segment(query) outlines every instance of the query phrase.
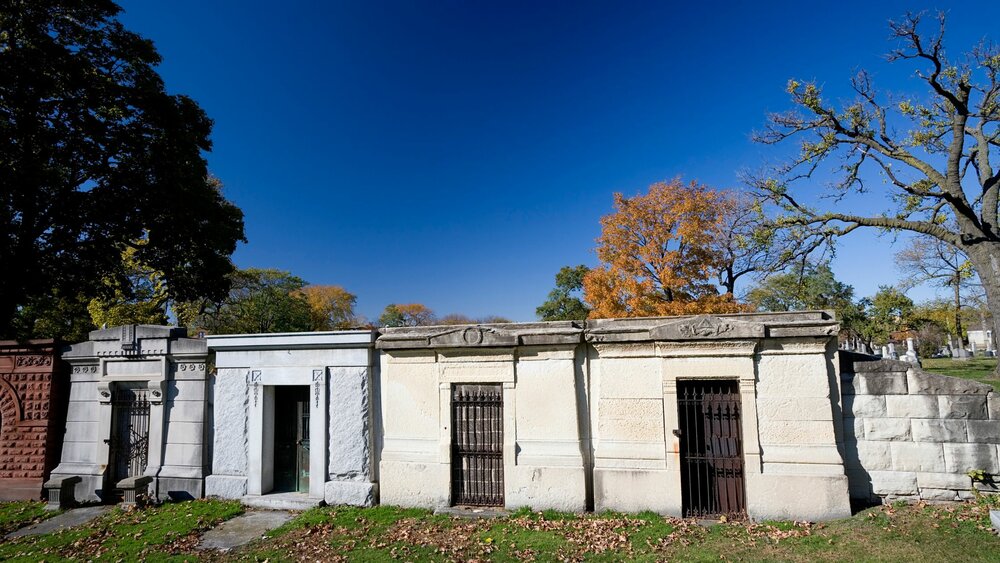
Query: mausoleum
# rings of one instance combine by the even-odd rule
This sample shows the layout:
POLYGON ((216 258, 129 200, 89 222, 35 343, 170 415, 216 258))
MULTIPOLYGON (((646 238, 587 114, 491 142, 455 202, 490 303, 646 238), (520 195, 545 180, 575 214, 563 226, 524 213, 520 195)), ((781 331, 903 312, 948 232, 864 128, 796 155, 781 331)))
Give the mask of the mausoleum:
POLYGON ((208 347, 214 354, 216 371, 211 384, 212 474, 206 479, 206 494, 274 507, 300 507, 325 501, 331 504, 371 505, 377 502, 378 491, 373 456, 373 429, 379 419, 371 399, 377 376, 374 360, 375 330, 354 330, 329 332, 208 336, 208 347))
POLYGON ((458 504, 583 511, 588 507, 589 475, 589 447, 587 405, 586 356, 579 322, 550 322, 546 323, 398 328, 387 328, 376 344, 382 351, 381 361, 383 426, 380 474, 381 501, 387 504, 438 508, 458 504))
POLYGON ((189 499, 203 496, 203 481, 207 464, 206 439, 206 370, 207 348, 204 340, 187 338, 184 328, 145 325, 127 325, 90 332, 90 340, 70 346, 61 358, 71 366, 69 398, 61 460, 45 487, 60 489, 77 501, 110 501, 146 490, 160 499, 189 499))

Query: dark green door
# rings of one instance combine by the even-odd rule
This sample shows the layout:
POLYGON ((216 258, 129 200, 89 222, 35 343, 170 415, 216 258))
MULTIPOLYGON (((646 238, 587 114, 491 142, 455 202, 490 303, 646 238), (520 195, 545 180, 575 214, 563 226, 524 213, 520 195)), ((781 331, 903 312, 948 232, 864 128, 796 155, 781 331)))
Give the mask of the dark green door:
POLYGON ((308 492, 309 485, 309 386, 277 386, 275 390, 274 434, 275 438, 274 463, 274 492, 308 492))

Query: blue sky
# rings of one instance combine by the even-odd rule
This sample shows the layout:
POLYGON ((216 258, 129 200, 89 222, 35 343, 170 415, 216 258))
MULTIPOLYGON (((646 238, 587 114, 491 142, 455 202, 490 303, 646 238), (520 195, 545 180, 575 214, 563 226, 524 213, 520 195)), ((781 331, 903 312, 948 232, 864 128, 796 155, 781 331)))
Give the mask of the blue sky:
MULTIPOLYGON (((963 50, 992 30, 995 11, 988 2, 730 2, 673 3, 607 2, 271 2, 220 0, 122 1, 125 25, 154 41, 164 59, 160 69, 170 91, 193 96, 215 121, 210 168, 226 185, 226 195, 245 211, 248 242, 233 256, 238 266, 286 269, 312 283, 341 285, 358 296, 358 312, 375 319, 387 303, 421 302, 438 312, 532 320, 561 265, 597 264, 593 251, 601 216, 611 211, 613 191, 636 194, 653 182, 680 176, 720 187, 739 187, 738 173, 781 158, 784 149, 752 144, 748 135, 764 124, 766 113, 790 108, 784 86, 790 77, 819 80, 830 98, 848 97, 848 78, 860 67, 871 69, 879 83, 894 91, 918 91, 911 67, 885 64, 889 20, 911 10, 948 9, 951 50, 963 50)), ((898 279, 889 238, 861 232, 843 239, 835 263, 837 276, 865 296, 898 279)), ((910 295, 925 299, 934 291, 917 288, 910 295)), ((863 206, 882 209, 885 200, 876 199, 863 206)))

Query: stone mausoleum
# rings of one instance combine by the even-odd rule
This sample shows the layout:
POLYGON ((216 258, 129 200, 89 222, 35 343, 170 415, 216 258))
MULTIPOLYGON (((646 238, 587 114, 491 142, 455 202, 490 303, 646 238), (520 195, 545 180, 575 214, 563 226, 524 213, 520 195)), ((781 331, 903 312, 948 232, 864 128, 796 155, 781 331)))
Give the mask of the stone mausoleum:
POLYGON ((373 505, 377 498, 373 448, 373 431, 378 419, 371 400, 376 377, 374 358, 375 330, 357 330, 332 332, 209 336, 206 343, 214 354, 216 371, 211 388, 212 474, 206 479, 206 494, 241 499, 250 504, 295 508, 324 501, 330 504, 373 505))
POLYGON ((207 385, 207 348, 205 340, 187 338, 184 328, 143 325, 127 325, 91 332, 89 341, 72 345, 61 357, 71 368, 69 399, 61 460, 45 487, 57 489, 79 502, 116 500, 129 492, 146 491, 160 499, 187 499, 203 497, 208 455, 206 447, 207 385))
POLYGON ((835 357, 838 326, 827 312, 607 320, 601 321, 386 329, 377 344, 382 351, 383 443, 380 466, 382 503, 438 507, 461 504, 584 510, 654 511, 676 515, 748 514, 752 518, 828 519, 849 515, 848 484, 843 463, 839 382, 835 357))

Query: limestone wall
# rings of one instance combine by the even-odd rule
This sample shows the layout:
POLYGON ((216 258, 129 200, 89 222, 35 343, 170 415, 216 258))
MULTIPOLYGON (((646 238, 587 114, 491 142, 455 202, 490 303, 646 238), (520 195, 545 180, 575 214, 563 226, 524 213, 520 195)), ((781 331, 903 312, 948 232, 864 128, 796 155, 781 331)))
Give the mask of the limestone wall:
POLYGON ((1000 472, 998 457, 1000 441, 1000 399, 991 386, 971 381, 928 373, 906 362, 880 359, 847 352, 840 352, 844 410, 845 454, 851 498, 867 501, 898 498, 938 500, 956 500, 971 497, 972 482, 966 472, 977 469, 994 474, 1000 472))
POLYGON ((444 507, 451 505, 452 424, 451 415, 451 391, 454 384, 501 384, 503 396, 503 454, 504 504, 510 508, 529 506, 539 509, 581 511, 587 508, 588 474, 586 464, 585 391, 581 329, 571 322, 560 323, 387 329, 377 344, 383 350, 381 369, 382 446, 379 477, 382 503, 405 506, 444 507))
POLYGON ((588 320, 586 335, 590 343, 591 399, 590 419, 593 430, 595 508, 634 512, 646 509, 679 516, 684 512, 678 383, 691 380, 736 382, 740 400, 746 514, 756 519, 796 519, 823 520, 850 515, 844 466, 839 447, 841 411, 834 358, 836 322, 826 313, 798 313, 650 319, 588 320))

